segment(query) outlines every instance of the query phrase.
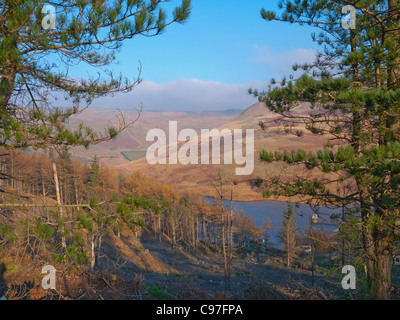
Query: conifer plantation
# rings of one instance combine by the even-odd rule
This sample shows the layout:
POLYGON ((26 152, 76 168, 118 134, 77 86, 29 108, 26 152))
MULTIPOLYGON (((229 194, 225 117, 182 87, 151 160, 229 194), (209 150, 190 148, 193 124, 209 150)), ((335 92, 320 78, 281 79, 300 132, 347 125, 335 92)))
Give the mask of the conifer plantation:
MULTIPOLYGON (((134 240, 135 256, 146 249, 137 245, 135 241, 147 236, 159 250, 177 250, 167 254, 176 254, 180 260, 187 254, 196 254, 200 257, 214 255, 220 260, 226 247, 224 240, 230 236, 236 247, 230 247, 230 254, 246 254, 248 247, 260 248, 265 229, 256 226, 249 216, 236 211, 222 211, 219 203, 209 203, 196 194, 183 192, 145 177, 139 171, 129 176, 120 174, 95 159, 87 164, 71 159, 66 153, 53 159, 43 154, 31 154, 21 151, 3 151, 1 173, 11 178, 3 180, 0 227, 0 255, 2 263, 17 283, 26 277, 32 281, 43 266, 50 263, 63 273, 66 281, 78 281, 77 288, 84 287, 88 299, 98 297, 94 290, 106 285, 127 262, 118 251, 119 241, 129 238, 134 240), (57 167, 57 189, 52 166, 53 162, 57 167), (25 269, 13 272, 12 267, 25 269), (233 219, 232 225, 229 218, 233 219)), ((146 288, 135 275, 143 272, 136 268, 125 280, 121 277, 115 298, 123 298, 125 294, 134 299, 138 299, 137 293, 145 294, 146 288)), ((37 283, 32 287, 13 283, 15 287, 8 291, 10 298, 18 299, 40 297, 41 292, 37 283)), ((76 291, 63 291, 58 288, 49 297, 58 298, 73 294, 80 296, 76 291)), ((203 298, 211 297, 192 288, 192 295, 203 294, 203 298)))

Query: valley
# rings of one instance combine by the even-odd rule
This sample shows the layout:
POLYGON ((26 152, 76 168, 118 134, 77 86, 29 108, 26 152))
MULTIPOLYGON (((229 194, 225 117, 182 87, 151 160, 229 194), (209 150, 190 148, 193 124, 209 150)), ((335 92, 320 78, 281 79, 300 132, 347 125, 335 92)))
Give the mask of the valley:
MULTIPOLYGON (((175 187, 179 189, 196 193, 203 196, 215 196, 215 192, 210 185, 210 181, 220 172, 224 175, 227 180, 235 180, 234 199, 238 201, 258 201, 264 199, 260 190, 253 185, 251 181, 267 174, 287 173, 286 169, 281 164, 260 162, 259 153, 262 149, 277 151, 302 149, 306 151, 315 151, 322 147, 328 138, 313 135, 305 130, 304 126, 293 127, 292 131, 299 130, 303 132, 301 138, 290 132, 286 132, 284 128, 274 121, 278 117, 268 110, 264 104, 258 102, 243 111, 232 110, 223 112, 149 112, 144 112, 136 123, 120 135, 117 139, 94 146, 87 150, 81 148, 73 149, 72 154, 81 160, 89 161, 95 156, 102 162, 125 174, 129 174, 135 171, 139 171, 158 181, 175 187), (217 152, 214 148, 219 147, 221 164, 212 164, 212 158, 208 164, 201 164, 201 156, 198 160, 199 164, 169 164, 171 160, 167 159, 166 164, 149 164, 145 156, 147 148, 153 143, 146 141, 146 133, 155 128, 168 132, 170 121, 177 121, 178 131, 188 127, 199 133, 204 129, 232 130, 239 129, 245 131, 249 129, 254 129, 254 169, 251 175, 238 176, 234 173, 238 166, 234 164, 224 164, 225 152, 221 138, 221 146, 213 146, 210 141, 210 154, 217 152), (259 126, 260 122, 267 123, 263 131, 259 126)), ((79 120, 96 128, 100 128, 104 120, 112 118, 113 110, 95 110, 87 112, 79 116, 79 120)), ((309 112, 309 104, 302 104, 295 109, 296 114, 309 112)), ((137 114, 132 111, 128 111, 125 116, 132 118, 137 114)), ((291 168, 293 174, 302 174, 301 169, 291 168)), ((198 151, 201 155, 201 142, 199 141, 198 151)), ((285 201, 289 198, 279 197, 279 201, 285 201)), ((182 146, 184 142, 180 142, 177 146, 182 146)))

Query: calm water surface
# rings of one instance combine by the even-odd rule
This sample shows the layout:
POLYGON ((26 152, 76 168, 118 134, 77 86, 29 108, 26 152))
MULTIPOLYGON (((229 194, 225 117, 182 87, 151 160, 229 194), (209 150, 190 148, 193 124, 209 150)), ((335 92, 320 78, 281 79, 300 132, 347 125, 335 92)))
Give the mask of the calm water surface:
MULTIPOLYGON (((283 211, 287 209, 287 202, 269 201, 263 201, 245 202, 233 201, 233 207, 237 210, 249 214, 254 220, 257 226, 261 226, 264 222, 268 217, 273 228, 269 233, 271 238, 270 241, 274 247, 280 247, 279 233, 283 219, 282 215, 283 211)), ((301 231, 305 228, 309 228, 310 215, 311 217, 315 213, 309 205, 301 204, 295 205, 293 204, 296 214, 296 219, 298 231, 301 231)), ((337 213, 341 213, 341 209, 332 209, 324 207, 319 207, 319 213, 318 224, 314 226, 317 228, 333 231, 338 228, 338 224, 332 224, 329 218, 331 214, 337 213)), ((229 208, 229 201, 224 201, 226 207, 229 208)), ((211 201, 211 198, 206 198, 207 201, 211 201)))

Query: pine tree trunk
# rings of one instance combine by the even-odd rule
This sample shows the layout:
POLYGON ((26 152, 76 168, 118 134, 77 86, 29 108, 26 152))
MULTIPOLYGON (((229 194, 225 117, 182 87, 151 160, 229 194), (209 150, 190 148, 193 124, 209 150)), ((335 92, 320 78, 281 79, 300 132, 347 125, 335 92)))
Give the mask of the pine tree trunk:
POLYGON ((363 226, 363 240, 365 252, 365 256, 368 286, 370 298, 376 300, 387 300, 391 299, 392 285, 393 249, 392 243, 388 240, 386 236, 383 236, 382 231, 378 230, 371 234, 367 225, 363 226))
MULTIPOLYGON (((9 101, 14 91, 15 80, 17 72, 15 65, 13 61, 6 61, 2 66, 2 73, 0 76, 0 108, 2 111, 6 111, 9 105, 9 101)), ((13 48, 16 51, 18 51, 16 39, 13 48)), ((11 43, 14 40, 8 39, 11 43)), ((11 36, 8 37, 11 38, 11 36)))
POLYGON ((400 47, 399 43, 400 39, 400 28, 399 30, 400 12, 399 14, 400 5, 398 0, 388 0, 388 6, 391 17, 389 27, 391 30, 389 37, 393 39, 396 44, 390 51, 388 55, 392 57, 391 60, 393 61, 389 61, 388 72, 389 79, 388 80, 388 87, 391 89, 395 89, 399 88, 400 84, 400 52, 399 54, 400 47))

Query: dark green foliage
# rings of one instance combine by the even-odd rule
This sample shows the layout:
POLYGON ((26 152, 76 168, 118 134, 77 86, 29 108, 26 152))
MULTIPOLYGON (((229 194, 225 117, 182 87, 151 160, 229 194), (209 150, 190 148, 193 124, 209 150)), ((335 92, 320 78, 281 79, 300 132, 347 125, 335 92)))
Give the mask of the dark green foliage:
POLYGON ((67 249, 65 253, 59 254, 55 254, 55 261, 58 263, 69 263, 73 265, 74 266, 78 267, 82 265, 87 265, 89 261, 89 259, 84 251, 77 244, 73 244, 72 246, 67 249))
POLYGON ((78 224, 79 228, 86 229, 90 231, 93 231, 93 222, 92 217, 91 215, 84 212, 78 212, 77 217, 76 215, 76 220, 78 224))
MULTIPOLYGON (((298 77, 285 77, 280 81, 272 80, 268 91, 252 93, 272 111, 282 115, 287 129, 293 123, 302 122, 308 131, 317 135, 326 135, 329 140, 325 148, 309 153, 284 151, 282 159, 275 157, 274 161, 282 161, 290 165, 304 165, 306 169, 320 172, 320 178, 312 180, 307 174, 291 181, 274 178, 263 185, 267 188, 264 195, 304 195, 309 200, 339 206, 348 206, 359 210, 359 214, 352 217, 346 224, 357 218, 361 226, 370 297, 381 299, 390 298, 392 257, 395 243, 400 238, 394 234, 394 224, 399 216, 400 198, 400 143, 400 3, 396 0, 374 0, 358 1, 326 0, 296 1, 284 0, 279 2, 281 14, 261 10, 261 16, 268 21, 281 21, 302 25, 306 24, 319 28, 321 32, 312 35, 312 39, 323 47, 313 63, 293 66, 293 70, 301 70, 305 73, 298 77), (356 8, 356 29, 348 30, 342 27, 342 8, 350 4, 356 8), (297 117, 290 112, 300 102, 311 102, 311 112, 297 117)), ((270 161, 269 152, 263 150, 261 160, 270 161)))
POLYGON ((1 240, 10 241, 14 240, 16 235, 15 236, 15 231, 13 227, 9 225, 1 224, 0 225, 0 238, 1 240))
POLYGON ((117 115, 116 123, 109 125, 101 134, 82 124, 72 130, 68 124, 69 117, 80 113, 96 98, 120 92, 128 92, 141 82, 140 75, 141 65, 137 79, 130 79, 105 71, 110 64, 115 62, 116 52, 122 45, 124 41, 140 35, 148 37, 152 37, 164 32, 167 26, 173 23, 182 23, 187 20, 191 10, 191 0, 183 0, 180 6, 174 9, 170 18, 163 6, 164 0, 93 0, 40 1, 25 0, 11 1, 1 0, 0 5, 0 43, 0 145, 6 147, 28 148, 42 148, 78 145, 88 147, 92 144, 115 138, 123 130, 135 122, 127 122, 122 114, 117 115), (97 75, 79 79, 70 77, 71 67, 82 63, 97 68, 97 75), (42 25, 45 15, 42 11, 45 5, 52 5, 56 10, 56 28, 45 30, 42 25), (59 102, 60 98, 65 98, 63 104, 59 102))
POLYGON ((35 232, 39 238, 46 240, 50 240, 53 237, 54 233, 54 229, 42 221, 38 219, 37 218, 35 228, 35 232))
POLYGON ((174 297, 170 294, 165 291, 159 286, 157 286, 145 285, 144 287, 148 293, 148 295, 146 295, 146 298, 151 300, 155 299, 160 300, 173 300, 174 297))

